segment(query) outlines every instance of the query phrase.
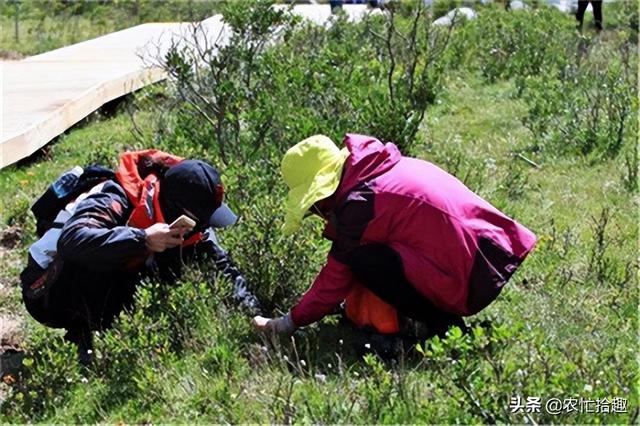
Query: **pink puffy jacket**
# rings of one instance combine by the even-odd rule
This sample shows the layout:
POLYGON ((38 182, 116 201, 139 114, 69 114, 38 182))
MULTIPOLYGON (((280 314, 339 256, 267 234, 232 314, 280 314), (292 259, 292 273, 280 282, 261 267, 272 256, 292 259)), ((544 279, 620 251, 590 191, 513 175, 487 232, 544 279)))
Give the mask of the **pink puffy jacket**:
POLYGON ((470 190, 456 178, 429 162, 403 156, 392 142, 384 144, 372 137, 348 133, 344 142, 350 153, 345 164, 332 217, 325 229, 324 235, 333 241, 327 262, 316 278, 312 286, 291 311, 292 319, 297 326, 303 326, 321 319, 346 297, 356 283, 350 269, 340 261, 346 253, 361 245, 369 243, 384 243, 398 252, 402 260, 406 277, 417 290, 442 309, 460 315, 471 315, 478 312, 494 300, 513 273, 535 245, 536 237, 531 231, 505 215, 470 190))

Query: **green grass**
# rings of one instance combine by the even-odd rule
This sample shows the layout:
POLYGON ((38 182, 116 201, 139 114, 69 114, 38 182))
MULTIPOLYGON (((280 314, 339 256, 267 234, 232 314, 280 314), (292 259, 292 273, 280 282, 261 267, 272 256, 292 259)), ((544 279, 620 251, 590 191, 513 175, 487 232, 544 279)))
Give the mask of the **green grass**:
POLYGON ((215 15, 219 8, 220 0, 149 0, 100 2, 91 0, 77 0, 67 4, 54 0, 21 0, 17 23, 15 18, 16 2, 0 0, 0 55, 10 59, 18 59, 76 43, 147 22, 166 22, 197 21, 215 15))
POLYGON ((62 20, 46 16, 39 20, 26 19, 18 23, 18 36, 16 40, 15 23, 13 18, 5 16, 0 16, 0 25, 3 29, 0 38, 3 54, 10 59, 18 59, 23 56, 30 56, 100 36, 130 26, 125 23, 115 26, 113 22, 96 22, 83 16, 75 16, 62 20))
MULTIPOLYGON (((465 181, 468 186, 539 235, 537 246, 494 304, 469 320, 474 332, 464 336, 453 329, 445 340, 433 339, 410 348, 396 360, 384 361, 371 354, 363 355, 368 338, 332 317, 297 332, 293 339, 270 339, 254 334, 247 316, 229 301, 229 283, 219 279, 213 287, 206 266, 195 268, 169 288, 147 281, 139 288, 135 311, 123 313, 113 328, 96 336, 95 363, 89 370, 75 364, 74 348, 62 341, 60 330, 47 329, 26 316, 25 372, 19 384, 11 388, 0 383, 7 400, 1 405, 0 422, 90 423, 94 422, 161 423, 528 423, 634 423, 638 420, 637 307, 638 194, 624 186, 625 156, 581 156, 573 152, 537 149, 541 142, 522 124, 528 108, 516 94, 516 85, 510 80, 487 84, 473 67, 447 71, 442 93, 428 109, 420 134, 421 145, 412 147, 417 156, 432 161, 465 181), (596 399, 619 397, 628 399, 627 413, 524 413, 510 413, 509 404, 511 397, 596 399)), ((162 121, 165 137, 157 134, 157 109, 170 94, 158 86, 140 91, 131 107, 139 107, 136 130, 122 108, 113 116, 97 115, 66 133, 38 157, 0 171, 0 230, 15 226, 22 231, 18 246, 5 252, 11 266, 0 271, 1 280, 14 283, 35 232, 27 207, 57 175, 75 165, 93 162, 114 165, 118 153, 124 149, 150 147, 170 149, 179 155, 206 158, 220 165, 214 149, 193 140, 201 129, 185 133, 197 115, 162 121), (140 129, 145 143, 133 134, 140 129)), ((323 263, 328 244, 320 239, 320 222, 307 222, 295 240, 280 237, 282 183, 270 187, 274 172, 268 160, 247 164, 232 164, 223 171, 230 202, 242 215, 240 224, 220 235, 261 295, 274 301, 274 311, 288 309, 323 263)), ((19 289, 14 286, 0 304, 0 313, 21 312, 19 289)), ((571 18, 559 17, 569 27, 571 18)), ((627 149, 638 141, 626 140, 627 149)))
MULTIPOLYGON (((510 84, 483 85, 470 74, 449 79, 442 103, 429 109, 425 130, 426 144, 422 156, 446 167, 451 145, 462 152, 469 167, 486 164, 476 179, 485 197, 503 208, 537 233, 541 242, 496 302, 477 317, 492 320, 505 330, 488 353, 468 353, 476 372, 465 378, 466 369, 436 356, 423 359, 417 352, 409 353, 401 363, 385 363, 371 356, 362 359, 351 346, 350 330, 329 321, 301 332, 292 342, 263 342, 251 332, 248 318, 226 305, 224 288, 212 291, 207 285, 193 291, 202 276, 187 277, 172 296, 176 303, 160 309, 150 289, 143 290, 136 315, 123 317, 117 327, 97 338, 97 364, 89 372, 73 368, 73 354, 55 333, 27 320, 30 333, 49 335, 47 358, 69 365, 59 402, 44 410, 46 417, 24 417, 55 422, 194 422, 339 422, 467 422, 488 421, 464 390, 485 403, 485 391, 495 403, 494 417, 505 421, 524 422, 524 416, 506 413, 510 396, 573 397, 627 397, 632 411, 637 406, 635 348, 637 326, 635 272, 624 281, 624 265, 634 265, 637 234, 634 210, 637 201, 621 187, 616 159, 594 166, 585 160, 531 157, 542 167, 535 169, 510 154, 525 149, 532 140, 518 120, 524 108, 510 96, 510 84), (599 256, 611 263, 598 269, 591 260, 596 222, 605 206, 612 214, 604 233, 608 245, 599 256), (516 166, 525 189, 512 198, 508 197, 508 178, 516 166), (137 326, 147 322, 145 336, 137 326), (494 362, 503 368, 490 374, 494 362)), ((14 215, 1 218, 4 226, 11 223, 27 225, 20 251, 32 240, 33 226, 23 210, 57 174, 73 165, 113 158, 122 149, 138 146, 128 116, 120 114, 108 119, 100 118, 71 131, 52 146, 45 159, 0 171, 1 202, 14 215)), ((577 414, 557 418, 565 422, 628 422, 631 415, 577 414)), ((52 374, 36 368, 32 374, 52 374)))

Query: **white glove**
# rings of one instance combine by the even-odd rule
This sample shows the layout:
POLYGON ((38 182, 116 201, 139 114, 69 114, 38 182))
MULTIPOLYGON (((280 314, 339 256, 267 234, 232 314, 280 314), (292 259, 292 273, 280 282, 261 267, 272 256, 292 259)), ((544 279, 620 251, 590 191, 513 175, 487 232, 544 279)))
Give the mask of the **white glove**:
POLYGON ((255 316, 252 321, 253 325, 257 330, 270 332, 280 334, 285 334, 289 335, 296 331, 297 327, 292 320, 290 313, 277 318, 272 319, 259 316, 255 316))

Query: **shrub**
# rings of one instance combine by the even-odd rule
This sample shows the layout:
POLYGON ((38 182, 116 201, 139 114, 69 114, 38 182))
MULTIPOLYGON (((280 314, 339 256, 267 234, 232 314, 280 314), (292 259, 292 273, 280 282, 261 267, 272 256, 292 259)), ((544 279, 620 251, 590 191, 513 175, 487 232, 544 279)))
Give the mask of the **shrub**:
POLYGON ((631 53, 633 46, 624 41, 618 41, 612 48, 612 43, 593 40, 578 48, 574 55, 572 62, 554 74, 527 77, 525 80, 523 98, 528 105, 529 113, 522 121, 535 135, 539 136, 542 145, 548 143, 552 151, 611 156, 617 155, 625 143, 632 143, 637 131, 638 100, 634 93, 637 87, 637 56, 631 53))
POLYGON ((637 86, 637 55, 633 54, 638 45, 622 32, 600 37, 582 36, 573 27, 575 23, 567 16, 550 7, 541 7, 533 10, 507 11, 492 7, 482 9, 476 20, 465 23, 455 35, 447 57, 448 65, 454 68, 464 66, 479 70, 486 81, 491 82, 501 79, 514 79, 515 95, 523 98, 529 110, 523 121, 537 139, 537 149, 544 149, 553 153, 572 153, 616 156, 625 143, 633 138, 637 124, 638 99, 634 94, 637 86))
POLYGON ((521 79, 531 76, 545 75, 551 70, 563 68, 571 59, 566 48, 574 44, 574 32, 569 19, 552 7, 543 7, 532 10, 507 11, 496 6, 482 9, 475 20, 465 23, 463 30, 457 33, 454 44, 458 50, 462 50, 468 66, 479 70, 486 81, 493 82, 499 79, 515 78, 519 91, 521 88, 521 79))
POLYGON ((278 168, 277 162, 262 161, 251 167, 246 167, 229 174, 229 201, 233 203, 235 209, 241 216, 241 222, 231 231, 223 233, 221 237, 226 247, 232 247, 231 254, 244 272, 248 281, 265 305, 267 312, 278 314, 286 312, 311 283, 314 276, 320 269, 328 248, 325 243, 314 237, 320 233, 318 227, 320 222, 308 220, 295 236, 285 237, 282 233, 280 215, 285 197, 283 185, 277 181, 280 176, 272 171, 278 168))
POLYGON ((22 360, 24 368, 19 379, 19 384, 11 389, 7 398, 0 402, 1 413, 13 422, 29 422, 39 418, 52 415, 59 406, 64 404, 70 399, 70 390, 79 383, 82 377, 80 367, 75 361, 75 346, 65 342, 59 334, 39 327, 29 330, 28 339, 24 344, 25 350, 28 355, 22 360))
POLYGON ((267 153, 281 153, 294 143, 313 133, 325 133, 338 141, 346 131, 373 134, 384 140, 393 140, 406 152, 412 148, 426 108, 437 96, 443 69, 440 58, 448 42, 448 32, 430 26, 421 2, 398 5, 382 17, 372 17, 359 24, 349 23, 339 16, 328 29, 301 23, 282 10, 273 10, 267 0, 254 3, 232 2, 225 11, 225 20, 231 28, 229 43, 216 50, 201 41, 193 41, 191 49, 172 49, 162 63, 175 79, 176 116, 170 134, 187 138, 211 150, 225 165, 235 160, 242 162, 268 157, 267 153), (274 37, 287 42, 274 45, 271 41, 274 37))

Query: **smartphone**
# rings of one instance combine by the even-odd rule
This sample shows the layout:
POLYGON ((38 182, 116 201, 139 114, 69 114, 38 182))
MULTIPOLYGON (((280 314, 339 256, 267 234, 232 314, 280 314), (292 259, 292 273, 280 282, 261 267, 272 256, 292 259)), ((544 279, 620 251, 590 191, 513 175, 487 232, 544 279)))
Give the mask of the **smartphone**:
POLYGON ((193 228, 196 226, 196 222, 192 219, 189 217, 185 215, 181 215, 181 216, 171 223, 170 226, 171 229, 182 228, 193 228))

